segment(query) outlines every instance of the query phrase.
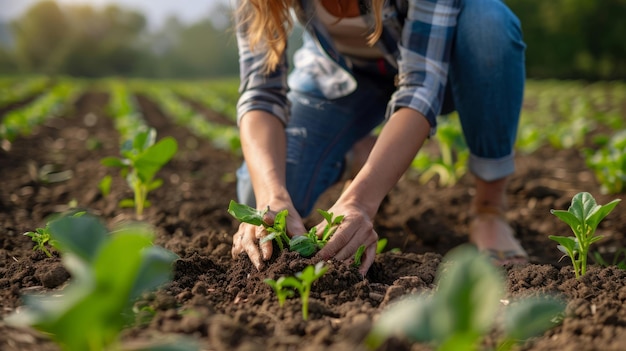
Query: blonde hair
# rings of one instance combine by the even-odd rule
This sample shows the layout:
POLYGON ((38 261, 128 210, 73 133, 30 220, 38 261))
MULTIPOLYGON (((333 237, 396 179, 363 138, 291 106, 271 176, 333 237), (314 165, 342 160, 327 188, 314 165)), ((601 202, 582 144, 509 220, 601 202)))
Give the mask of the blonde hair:
MULTIPOLYGON (((290 11, 294 4, 297 0, 242 0, 237 10, 238 25, 243 26, 252 50, 256 50, 261 43, 266 46, 262 48, 266 50, 265 57, 265 69, 266 73, 273 71, 278 65, 286 48, 288 36, 293 26, 293 22, 290 11)), ((371 0, 371 8, 375 21, 375 26, 374 30, 368 37, 368 44, 373 45, 380 37, 382 33, 382 8, 385 0, 371 0)))

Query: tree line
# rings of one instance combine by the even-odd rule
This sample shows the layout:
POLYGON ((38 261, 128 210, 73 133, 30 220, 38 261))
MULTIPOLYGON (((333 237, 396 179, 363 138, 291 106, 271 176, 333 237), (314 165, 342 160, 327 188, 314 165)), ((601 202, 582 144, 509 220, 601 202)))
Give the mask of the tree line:
MULTIPOLYGON (((155 78, 206 78, 237 75, 238 71, 237 47, 232 24, 232 9, 224 5, 215 9, 211 18, 218 18, 225 27, 217 26, 210 17, 191 24, 184 23, 172 16, 157 30, 148 30, 146 18, 140 13, 115 5, 98 8, 89 5, 61 4, 51 0, 44 0, 35 4, 20 17, 0 27, 0 74, 57 74, 86 77, 121 76, 155 78)), ((527 45, 526 58, 528 76, 532 78, 603 79, 626 79, 626 45, 622 37, 626 30, 626 0, 504 0, 521 20, 524 39, 527 45)), ((295 43, 298 39, 299 29, 291 40, 295 43)), ((290 46, 291 53, 295 46, 292 42, 290 46)))

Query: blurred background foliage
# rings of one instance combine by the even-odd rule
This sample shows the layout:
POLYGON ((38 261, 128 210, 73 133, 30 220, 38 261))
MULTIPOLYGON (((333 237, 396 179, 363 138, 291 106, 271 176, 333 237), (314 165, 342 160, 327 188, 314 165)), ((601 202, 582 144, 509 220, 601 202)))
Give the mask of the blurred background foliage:
MULTIPOLYGON (((89 77, 120 76, 154 78, 209 78, 238 75, 237 49, 231 21, 231 7, 227 5, 218 6, 209 17, 190 24, 171 17, 158 29, 149 29, 143 14, 115 5, 96 7, 88 5, 62 4, 49 0, 45 0, 35 4, 20 17, 8 23, 0 23, 0 74, 26 74, 39 73, 89 77)), ((521 20, 527 48, 527 71, 530 78, 584 79, 589 80, 626 79, 626 43, 623 38, 626 28, 626 0, 504 0, 521 20)), ((290 52, 296 47, 301 29, 294 31, 290 52)))

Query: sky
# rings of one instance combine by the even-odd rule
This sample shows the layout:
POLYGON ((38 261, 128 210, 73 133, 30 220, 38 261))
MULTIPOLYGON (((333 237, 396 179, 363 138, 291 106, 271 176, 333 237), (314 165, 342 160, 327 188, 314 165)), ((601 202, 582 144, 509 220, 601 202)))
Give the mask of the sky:
MULTIPOLYGON (((59 3, 72 4, 82 3, 89 4, 98 7, 108 4, 114 3, 124 7, 135 9, 143 13, 147 17, 150 28, 158 28, 168 16, 174 15, 183 21, 189 23, 196 21, 201 18, 206 18, 210 13, 212 8, 218 4, 231 4, 232 0, 55 0, 59 3)), ((14 19, 24 13, 23 12, 39 0, 0 0, 0 21, 5 21, 14 19)))

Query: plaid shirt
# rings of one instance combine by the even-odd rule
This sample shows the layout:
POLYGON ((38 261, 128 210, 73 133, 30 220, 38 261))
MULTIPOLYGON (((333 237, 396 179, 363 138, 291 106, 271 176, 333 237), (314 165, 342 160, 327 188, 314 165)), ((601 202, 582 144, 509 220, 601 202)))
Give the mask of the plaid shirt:
MULTIPOLYGON (((386 60, 398 69, 397 88, 388 103, 386 118, 401 107, 408 107, 421 112, 435 127, 435 120, 441 109, 447 79, 451 48, 461 0, 392 0, 386 2, 383 14, 383 33, 376 45, 381 49, 386 60)), ((356 89, 356 82, 351 73, 352 62, 338 53, 327 30, 315 16, 315 0, 300 0, 294 9, 298 20, 315 42, 318 51, 301 51, 294 59, 296 67, 306 67, 315 77, 324 96, 330 99, 346 96, 356 89)), ((289 117, 289 103, 286 97, 288 66, 286 54, 279 66, 270 74, 263 74, 263 50, 251 50, 243 28, 239 28, 237 34, 240 59, 240 96, 237 106, 238 120, 249 110, 264 110, 276 116, 286 124, 289 117)), ((368 23, 373 26, 374 18, 362 4, 361 11, 368 23)))

